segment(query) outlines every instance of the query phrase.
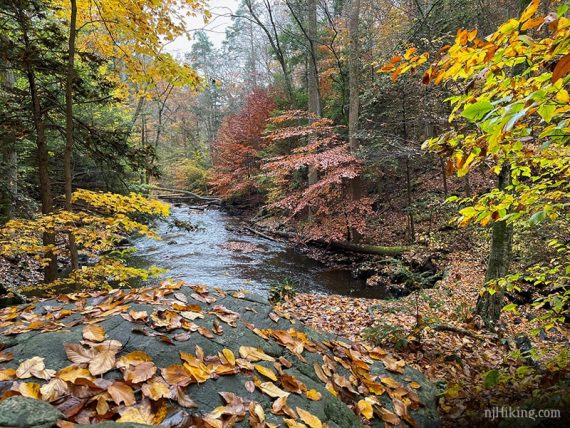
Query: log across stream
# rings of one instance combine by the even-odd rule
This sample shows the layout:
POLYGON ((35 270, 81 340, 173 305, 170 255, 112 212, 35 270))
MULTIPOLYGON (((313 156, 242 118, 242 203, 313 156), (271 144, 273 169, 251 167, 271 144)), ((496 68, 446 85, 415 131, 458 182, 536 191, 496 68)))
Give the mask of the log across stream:
POLYGON ((158 230, 161 240, 140 239, 136 241, 137 252, 132 258, 132 264, 139 266, 153 265, 169 270, 163 277, 183 280, 196 284, 204 284, 225 289, 245 289, 266 296, 270 288, 288 279, 298 284, 298 291, 348 295, 360 297, 379 298, 387 297, 381 288, 366 287, 364 280, 353 278, 350 271, 333 269, 301 253, 290 245, 265 239, 261 236, 239 233, 234 230, 241 229, 239 220, 217 209, 195 210, 188 206, 183 205, 172 208, 172 218, 180 222, 188 222, 200 228, 192 231, 172 226, 172 221, 158 223, 158 230))

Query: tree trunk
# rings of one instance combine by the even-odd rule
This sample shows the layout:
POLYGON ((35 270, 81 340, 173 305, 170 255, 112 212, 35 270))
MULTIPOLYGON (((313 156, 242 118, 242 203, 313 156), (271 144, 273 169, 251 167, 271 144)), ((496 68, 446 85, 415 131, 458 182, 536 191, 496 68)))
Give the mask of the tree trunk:
MULTIPOLYGON (((32 109, 32 119, 36 134, 37 160, 42 214, 47 215, 53 211, 53 202, 49 172, 49 155, 45 128, 44 113, 42 108, 37 85, 35 70, 30 60, 31 53, 24 58, 24 72, 28 83, 32 109)), ((30 23, 30 19, 22 9, 17 12, 17 18, 22 34, 25 52, 30 53, 34 50, 29 35, 30 23)), ((47 250, 45 256, 48 261, 44 269, 44 282, 48 283, 54 281, 57 277, 57 258, 53 251, 47 250)), ((56 242, 54 233, 45 232, 42 237, 43 245, 47 247, 55 247, 56 242)))
MULTIPOLYGON (((360 55, 359 28, 360 6, 360 0, 352 0, 350 6, 348 27, 349 37, 349 121, 348 125, 349 131, 349 144, 352 155, 356 155, 360 147, 360 142, 358 138, 359 113, 360 73, 360 65, 359 61, 360 55)), ((351 181, 351 196, 353 201, 359 200, 362 195, 362 183, 359 176, 351 181)), ((352 227, 349 233, 351 241, 355 242, 359 242, 362 238, 358 232, 352 227)))
MULTIPOLYGON (((18 161, 18 156, 16 142, 16 136, 11 131, 10 124, 2 137, 2 155, 4 170, 2 174, 6 179, 1 189, 2 203, 2 213, 5 218, 10 219, 15 216, 15 212, 18 189, 18 173, 17 169, 18 161)), ((10 64, 6 64, 7 70, 4 75, 4 86, 8 89, 14 88, 15 83, 15 78, 13 72, 9 68, 10 64)))
POLYGON ((348 26, 349 36, 349 126, 349 142, 350 148, 353 153, 359 149, 359 141, 357 136, 359 120, 359 113, 360 69, 359 58, 360 54, 359 31, 360 0, 352 0, 350 9, 350 13, 348 26))
POLYGON ((309 67, 308 68, 308 105, 309 111, 314 113, 320 117, 322 113, 321 110, 321 105, 319 83, 318 63, 316 46, 317 38, 317 5, 316 0, 308 0, 307 5, 308 9, 307 14, 307 34, 309 67))
MULTIPOLYGON (((415 224, 412 203, 411 169, 409 164, 410 156, 406 154, 405 165, 406 187, 407 204, 409 229, 410 235, 410 242, 414 243, 415 239, 415 224)), ((405 99, 403 96, 402 101, 402 121, 403 125, 402 130, 402 134, 404 146, 407 146, 408 138, 408 131, 405 99)))
MULTIPOLYGON (((508 224, 504 221, 498 221, 493 224, 492 231, 491 250, 485 280, 486 283, 500 279, 508 274, 512 251, 512 242, 513 230, 512 225, 508 224)), ((503 304, 504 290, 497 285, 491 284, 495 291, 492 295, 487 289, 479 296, 476 307, 476 312, 483 320, 487 326, 492 326, 499 319, 503 304)), ((510 183, 510 164, 504 164, 500 172, 498 182, 498 188, 503 191, 510 183)))
MULTIPOLYGON (((68 44, 68 57, 66 75, 65 93, 66 115, 66 128, 65 137, 66 141, 64 155, 64 180, 65 202, 65 210, 72 211, 72 185, 73 179, 72 160, 74 141, 73 102, 73 87, 75 79, 75 63, 77 8, 77 4, 76 0, 70 0, 70 6, 71 10, 69 35, 68 44)), ((70 232, 68 235, 68 246, 70 257, 72 271, 78 269, 78 251, 74 235, 70 232)))

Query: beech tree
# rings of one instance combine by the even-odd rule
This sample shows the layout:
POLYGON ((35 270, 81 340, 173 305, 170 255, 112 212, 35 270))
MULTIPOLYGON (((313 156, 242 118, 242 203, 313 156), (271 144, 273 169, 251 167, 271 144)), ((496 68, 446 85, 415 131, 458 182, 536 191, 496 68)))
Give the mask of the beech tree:
POLYGON ((231 197, 239 195, 251 195, 259 188, 260 158, 260 151, 267 145, 262 136, 271 112, 276 106, 266 90, 257 89, 248 96, 243 107, 239 113, 225 117, 213 146, 213 163, 216 171, 211 183, 219 194, 225 197, 231 197))
POLYGON ((366 231, 366 218, 372 214, 371 209, 372 199, 367 197, 352 198, 351 185, 360 175, 362 168, 361 162, 351 153, 349 144, 339 136, 339 128, 329 119, 319 118, 313 113, 298 111, 290 111, 271 118, 269 122, 275 129, 267 135, 267 140, 271 143, 273 152, 282 151, 286 154, 267 159, 263 169, 272 179, 268 208, 279 211, 285 222, 296 222, 303 230, 303 237, 307 240, 322 240, 332 242, 352 242, 355 232, 363 235, 366 231), (312 212, 308 220, 302 221, 308 211, 312 212), (314 182, 310 172, 315 174, 314 182))

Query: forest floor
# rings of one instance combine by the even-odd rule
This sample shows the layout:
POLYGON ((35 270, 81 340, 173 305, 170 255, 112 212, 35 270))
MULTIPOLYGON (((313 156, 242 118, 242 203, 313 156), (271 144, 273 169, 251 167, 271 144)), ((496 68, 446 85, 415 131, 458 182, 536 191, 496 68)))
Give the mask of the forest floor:
POLYGON ((341 335, 358 342, 372 342, 383 346, 422 372, 432 381, 442 386, 439 408, 447 426, 457 426, 457 422, 478 420, 478 426, 486 424, 481 420, 484 410, 492 407, 519 404, 536 395, 555 397, 557 393, 569 397, 568 372, 558 371, 557 359, 567 354, 570 341, 570 329, 553 329, 547 333, 543 331, 536 337, 528 334, 536 325, 531 322, 537 311, 527 306, 521 307, 519 315, 503 314, 496 330, 491 333, 484 330, 472 312, 484 277, 485 267, 480 258, 473 256, 473 252, 455 252, 447 256, 446 277, 433 288, 414 292, 403 298, 388 300, 375 300, 334 295, 299 294, 277 306, 279 311, 286 315, 300 320, 312 328, 341 335), (536 354, 536 360, 520 356, 520 349, 530 346, 536 354))

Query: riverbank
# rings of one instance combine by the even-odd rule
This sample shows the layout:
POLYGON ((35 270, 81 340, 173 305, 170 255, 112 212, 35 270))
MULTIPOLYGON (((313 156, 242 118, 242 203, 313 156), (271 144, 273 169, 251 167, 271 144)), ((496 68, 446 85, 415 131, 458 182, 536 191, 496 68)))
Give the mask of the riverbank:
MULTIPOLYGON (((483 329, 480 320, 472 316, 471 311, 484 278, 485 264, 468 253, 455 253, 449 257, 448 275, 432 289, 422 290, 397 300, 363 299, 300 293, 279 305, 277 310, 318 330, 344 335, 359 343, 379 344, 423 373, 433 382, 442 386, 444 392, 439 399, 439 408, 446 426, 470 425, 485 426, 490 422, 481 419, 484 410, 497 406, 522 406, 526 401, 528 406, 538 408, 568 408, 570 402, 556 400, 570 397, 570 371, 558 368, 570 345, 570 329, 543 331, 536 337, 528 334, 535 325, 532 321, 537 315, 537 310, 529 306, 522 307, 519 315, 503 314, 496 331, 490 332, 483 329), (530 348, 536 357, 535 361, 519 355, 530 348)), ((550 426, 557 426, 554 420, 550 426)))

